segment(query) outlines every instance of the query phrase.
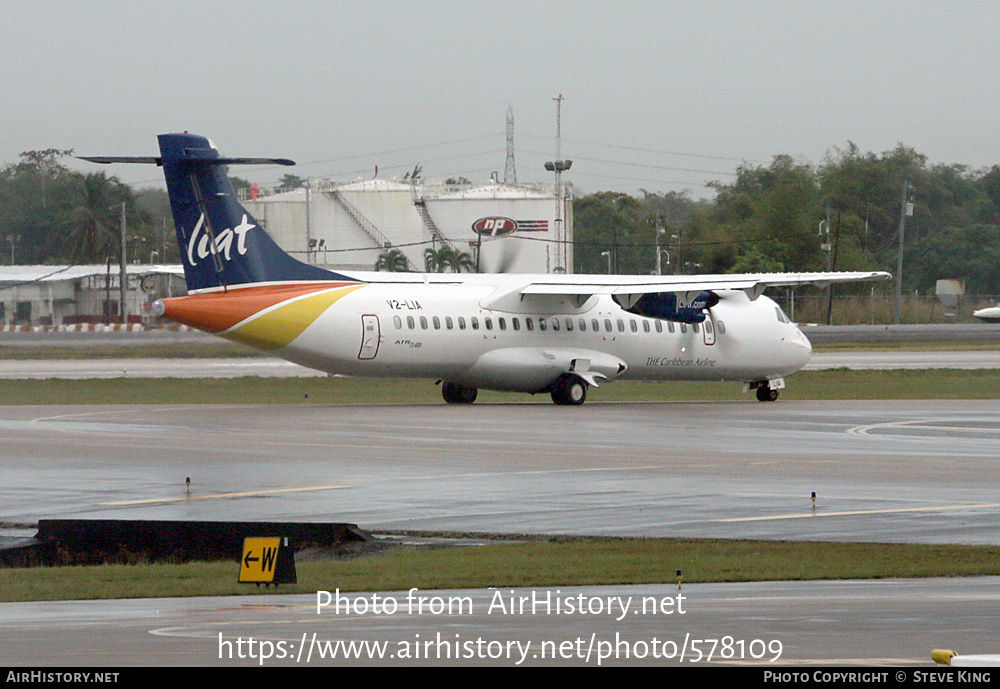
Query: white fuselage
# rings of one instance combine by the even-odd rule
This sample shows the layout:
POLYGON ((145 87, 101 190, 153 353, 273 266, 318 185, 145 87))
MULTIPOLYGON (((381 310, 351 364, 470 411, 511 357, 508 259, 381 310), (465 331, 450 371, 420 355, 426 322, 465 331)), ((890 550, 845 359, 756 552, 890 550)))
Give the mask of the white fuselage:
POLYGON ((502 311, 489 299, 502 288, 487 284, 380 283, 364 285, 336 302, 277 355, 312 368, 345 375, 438 378, 477 388, 538 392, 564 371, 580 371, 583 378, 596 373, 593 382, 615 379, 733 381, 754 382, 783 377, 801 368, 810 359, 811 345, 795 324, 790 323, 774 302, 763 295, 752 301, 740 290, 723 292, 703 324, 687 324, 629 314, 608 295, 591 296, 578 306, 566 297, 530 300, 533 310, 516 303, 504 302, 502 311))

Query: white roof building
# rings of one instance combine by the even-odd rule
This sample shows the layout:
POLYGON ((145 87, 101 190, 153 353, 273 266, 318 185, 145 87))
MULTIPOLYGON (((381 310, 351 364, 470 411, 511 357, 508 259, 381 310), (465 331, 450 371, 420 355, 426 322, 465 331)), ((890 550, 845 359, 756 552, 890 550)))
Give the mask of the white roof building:
MULTIPOLYGON (((105 265, 60 266, 56 265, 28 265, 0 266, 0 326, 24 325, 69 325, 79 323, 96 323, 115 318, 119 312, 120 276, 118 263, 109 267, 105 265)), ((127 264, 126 271, 128 282, 126 294, 126 311, 129 322, 147 322, 153 318, 149 305, 158 298, 183 295, 186 291, 182 265, 151 265, 127 264)))

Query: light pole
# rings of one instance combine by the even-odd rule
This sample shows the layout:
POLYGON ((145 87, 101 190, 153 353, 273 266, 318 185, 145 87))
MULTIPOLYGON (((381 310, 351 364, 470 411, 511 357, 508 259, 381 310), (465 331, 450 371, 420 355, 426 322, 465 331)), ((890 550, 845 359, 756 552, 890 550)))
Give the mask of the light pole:
POLYGON ((913 188, 907 180, 903 180, 898 237, 897 266, 895 285, 894 324, 900 324, 900 308, 902 281, 905 226, 906 217, 913 215, 913 204, 909 199, 913 188))
MULTIPOLYGON (((656 257, 656 275, 658 276, 662 275, 661 257, 660 238, 665 232, 665 231, 660 222, 659 216, 657 216, 657 221, 655 233, 656 257)), ((669 252, 668 254, 668 266, 669 264, 669 252)))
POLYGON ((127 323, 127 311, 126 307, 127 287, 126 248, 126 202, 121 203, 121 241, 120 264, 120 312, 122 325, 127 323))
POLYGON ((6 239, 10 242, 11 250, 11 265, 13 266, 15 263, 15 244, 20 240, 20 235, 14 234, 7 234, 6 239))
POLYGON ((561 154, 561 103, 564 98, 561 93, 555 100, 557 105, 556 140, 557 145, 556 160, 544 163, 545 170, 555 173, 557 203, 555 223, 556 229, 557 254, 555 272, 560 273, 569 273, 566 231, 563 214, 565 202, 561 176, 563 171, 569 170, 572 164, 572 160, 563 160, 561 154))
POLYGON ((669 267, 671 265, 670 252, 666 249, 657 249, 657 275, 663 275, 660 271, 661 263, 661 255, 666 254, 666 263, 669 267))
POLYGON ((600 255, 607 257, 608 269, 608 273, 610 276, 611 272, 611 252, 609 251, 603 251, 600 255))

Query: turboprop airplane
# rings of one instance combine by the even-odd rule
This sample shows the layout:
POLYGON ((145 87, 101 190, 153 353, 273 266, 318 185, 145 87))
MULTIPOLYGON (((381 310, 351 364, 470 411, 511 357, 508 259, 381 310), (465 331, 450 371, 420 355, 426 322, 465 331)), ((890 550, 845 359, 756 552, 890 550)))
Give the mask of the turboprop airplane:
POLYGON ((1000 322, 1000 305, 997 306, 984 308, 974 311, 972 315, 980 320, 991 323, 995 323, 1000 322))
POLYGON ((800 369, 811 357, 811 344, 774 301, 762 294, 767 287, 887 279, 885 272, 651 276, 469 274, 426 274, 332 271, 298 261, 279 248, 239 202, 227 175, 228 164, 294 165, 287 159, 222 157, 213 143, 203 136, 185 133, 159 135, 159 157, 84 157, 95 163, 152 163, 163 166, 189 295, 155 301, 153 313, 260 349, 293 362, 333 374, 438 379, 446 403, 473 403, 479 389, 550 394, 555 404, 582 405, 589 387, 613 380, 740 381, 762 401, 776 400, 786 376, 800 369))

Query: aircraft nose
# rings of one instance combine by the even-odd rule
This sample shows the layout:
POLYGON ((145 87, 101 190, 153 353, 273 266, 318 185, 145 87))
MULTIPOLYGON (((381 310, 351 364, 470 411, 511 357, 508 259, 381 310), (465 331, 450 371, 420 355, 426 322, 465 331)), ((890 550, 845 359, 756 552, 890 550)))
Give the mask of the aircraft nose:
POLYGON ((807 337, 796 326, 794 335, 786 340, 788 347, 790 358, 793 360, 797 370, 806 365, 811 358, 812 350, 811 344, 807 337))

